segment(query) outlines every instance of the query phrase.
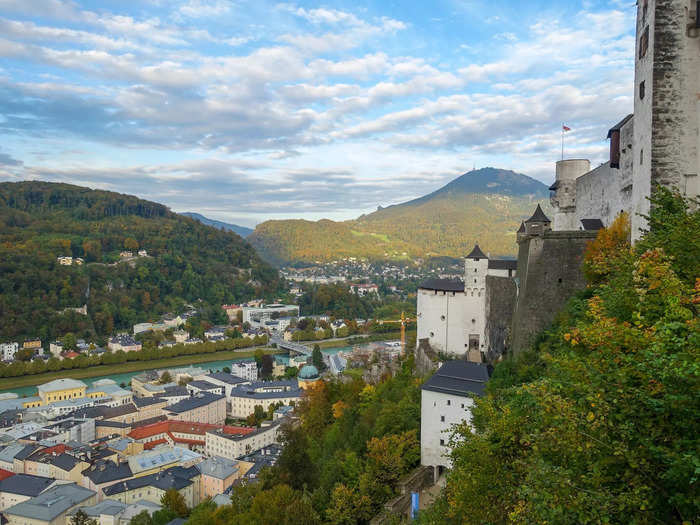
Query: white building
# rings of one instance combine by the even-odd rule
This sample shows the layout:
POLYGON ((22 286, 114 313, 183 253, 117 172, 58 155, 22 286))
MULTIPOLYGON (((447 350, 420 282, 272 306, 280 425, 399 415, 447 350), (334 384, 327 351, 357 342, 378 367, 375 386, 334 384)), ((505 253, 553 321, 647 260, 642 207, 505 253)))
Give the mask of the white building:
POLYGON ((459 360, 446 362, 421 388, 421 465, 434 467, 436 479, 443 469, 451 467, 449 442, 454 426, 465 421, 471 422, 471 408, 474 404, 473 397, 483 395, 488 376, 487 365, 459 360))
POLYGON ((290 405, 299 401, 303 394, 303 390, 300 388, 296 379, 292 380, 257 382, 234 387, 230 390, 229 411, 229 415, 234 418, 242 419, 253 413, 256 405, 262 406, 264 410, 268 409, 270 405, 280 403, 284 405, 290 405))
POLYGON ((244 306, 242 310, 242 320, 245 324, 247 322, 254 327, 263 327, 265 321, 287 317, 299 317, 299 305, 268 304, 257 307, 248 306, 244 306))
POLYGON ((417 340, 428 339, 431 347, 438 351, 459 356, 467 355, 470 361, 482 362, 482 354, 488 352, 488 339, 486 334, 487 316, 486 276, 508 277, 515 278, 517 262, 513 260, 501 260, 491 259, 476 245, 465 261, 464 280, 429 279, 419 287, 417 295, 417 340))
POLYGON ((231 374, 239 378, 249 381, 256 381, 258 378, 258 372, 257 363, 254 361, 241 361, 239 362, 233 362, 231 366, 231 374))
POLYGON ((205 441, 205 454, 209 456, 217 456, 233 460, 278 442, 278 437, 280 424, 287 420, 285 418, 281 418, 270 422, 264 422, 262 426, 251 433, 233 433, 226 431, 227 427, 206 432, 205 441))
POLYGON ((8 343, 4 343, 0 344, 0 351, 2 354, 2 359, 7 362, 14 361, 15 356, 19 349, 19 346, 17 342, 12 342, 8 343))
POLYGON ((685 0, 638 0, 637 6, 634 105, 634 113, 625 117, 609 130, 610 148, 609 160, 592 170, 586 159, 569 159, 557 162, 555 183, 550 187, 555 214, 552 229, 556 231, 587 229, 584 222, 598 221, 607 227, 622 210, 630 214, 633 240, 638 239, 646 225, 644 216, 649 214, 649 198, 655 185, 675 188, 688 197, 697 197, 700 193, 700 100, 697 95, 700 90, 700 23, 696 2, 685 0))

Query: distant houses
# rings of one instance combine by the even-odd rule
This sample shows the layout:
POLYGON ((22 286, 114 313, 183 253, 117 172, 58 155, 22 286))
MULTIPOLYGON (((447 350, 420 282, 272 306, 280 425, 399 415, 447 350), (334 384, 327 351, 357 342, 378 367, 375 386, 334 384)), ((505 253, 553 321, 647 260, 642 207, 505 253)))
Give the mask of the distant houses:
POLYGON ((142 348, 142 344, 134 339, 133 337, 128 334, 119 334, 109 339, 108 345, 108 349, 113 352, 119 351, 120 350, 125 352, 140 351, 142 348))

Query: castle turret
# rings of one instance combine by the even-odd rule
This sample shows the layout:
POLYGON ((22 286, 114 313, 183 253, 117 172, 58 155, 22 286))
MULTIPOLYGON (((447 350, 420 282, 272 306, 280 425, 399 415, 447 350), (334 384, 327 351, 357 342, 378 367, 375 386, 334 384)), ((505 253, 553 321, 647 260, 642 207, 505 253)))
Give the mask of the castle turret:
POLYGON ((553 228, 556 231, 567 230, 578 230, 578 223, 576 211, 576 179, 582 175, 590 171, 590 164, 589 160, 583 159, 568 159, 556 162, 556 179, 554 184, 549 188, 552 193, 550 199, 551 203, 555 210, 553 228))
POLYGON ((465 260, 465 288, 483 289, 485 285, 486 276, 488 272, 488 257, 480 248, 478 244, 476 244, 465 260))
POLYGON ((544 213, 540 205, 538 204, 535 211, 531 217, 525 221, 525 235, 529 236, 540 235, 547 231, 551 231, 551 221, 544 213))
POLYGON ((524 222, 521 222, 521 224, 516 233, 516 242, 520 243, 524 238, 526 234, 526 230, 524 222))

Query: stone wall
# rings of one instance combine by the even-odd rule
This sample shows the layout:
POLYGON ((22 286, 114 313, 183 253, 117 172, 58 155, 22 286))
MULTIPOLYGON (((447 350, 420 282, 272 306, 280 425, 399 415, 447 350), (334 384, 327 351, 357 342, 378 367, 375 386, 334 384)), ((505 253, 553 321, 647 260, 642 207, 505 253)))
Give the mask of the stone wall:
POLYGON ((548 231, 541 235, 524 237, 520 242, 518 265, 518 294, 511 332, 512 336, 512 351, 516 353, 526 349, 536 336, 550 325, 572 295, 586 285, 581 268, 586 244, 596 237, 596 232, 580 231, 548 231))
POLYGON ((505 353, 507 345, 510 339, 511 323, 516 304, 517 294, 516 282, 513 278, 490 276, 486 276, 486 333, 489 345, 487 355, 487 361, 493 363, 505 353))

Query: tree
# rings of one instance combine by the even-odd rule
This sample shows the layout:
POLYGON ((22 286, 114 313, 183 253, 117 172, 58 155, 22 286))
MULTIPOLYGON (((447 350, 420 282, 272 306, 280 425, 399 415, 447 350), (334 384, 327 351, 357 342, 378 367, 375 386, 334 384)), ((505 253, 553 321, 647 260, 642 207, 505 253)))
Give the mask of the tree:
POLYGON ((153 525, 153 521, 148 511, 144 510, 132 518, 129 525, 153 525))
POLYGON ((273 371, 274 363, 273 357, 269 354, 263 354, 261 361, 261 373, 262 377, 267 378, 271 377, 273 371))
POLYGON ((264 354, 263 350, 259 348, 255 350, 254 357, 258 367, 259 369, 262 365, 262 361, 264 354))
POLYGON ((91 519, 82 509, 79 509, 75 515, 71 519, 71 525, 97 525, 97 521, 95 519, 91 519))
POLYGON ((189 510, 185 502, 184 498, 180 492, 173 488, 167 490, 161 499, 161 505, 166 509, 178 516, 183 518, 187 516, 189 512, 189 510))
POLYGON ((166 369, 160 377, 160 381, 159 379, 160 384, 165 384, 170 383, 172 382, 172 378, 170 373, 166 369))
POLYGON ((323 359, 323 355, 319 345, 315 344, 313 348, 312 355, 312 363, 319 371, 323 369, 324 365, 323 359))
POLYGON ((61 341, 63 345, 63 350, 75 350, 77 347, 77 341, 75 335, 72 333, 68 333, 64 335, 61 341))

